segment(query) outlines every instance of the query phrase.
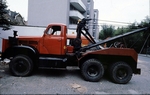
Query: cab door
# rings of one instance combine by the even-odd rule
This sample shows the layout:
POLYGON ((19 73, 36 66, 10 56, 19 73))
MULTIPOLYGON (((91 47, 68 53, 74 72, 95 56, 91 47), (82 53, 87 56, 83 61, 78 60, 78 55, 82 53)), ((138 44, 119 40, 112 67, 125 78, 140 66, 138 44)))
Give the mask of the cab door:
POLYGON ((46 32, 45 30, 43 41, 44 46, 48 52, 50 54, 57 55, 61 55, 62 53, 62 41, 63 37, 60 35, 62 35, 61 30, 61 26, 50 26, 46 32))

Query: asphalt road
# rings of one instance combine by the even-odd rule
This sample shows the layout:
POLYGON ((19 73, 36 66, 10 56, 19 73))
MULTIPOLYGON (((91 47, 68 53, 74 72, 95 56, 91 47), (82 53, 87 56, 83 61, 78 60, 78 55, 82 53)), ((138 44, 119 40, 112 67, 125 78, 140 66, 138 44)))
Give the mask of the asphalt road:
POLYGON ((110 81, 105 77, 101 80, 98 82, 90 82, 83 80, 83 79, 78 68, 74 68, 70 67, 66 69, 52 70, 40 70, 32 75, 27 77, 13 77, 9 71, 8 66, 3 64, 0 65, 0 94, 150 94, 150 57, 142 55, 139 55, 138 66, 142 71, 141 70, 141 75, 133 75, 132 79, 131 80, 128 84, 117 84, 113 83, 110 81))

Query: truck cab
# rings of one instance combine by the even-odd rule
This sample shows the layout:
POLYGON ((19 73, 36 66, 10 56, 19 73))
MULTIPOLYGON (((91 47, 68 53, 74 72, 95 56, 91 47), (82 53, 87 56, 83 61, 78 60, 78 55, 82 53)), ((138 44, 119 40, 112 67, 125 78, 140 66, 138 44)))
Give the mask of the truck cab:
POLYGON ((41 37, 22 37, 24 36, 18 37, 19 43, 19 45, 29 45, 33 46, 39 50, 37 51, 41 54, 45 54, 48 55, 46 54, 57 55, 65 55, 66 53, 67 48, 66 47, 66 41, 67 37, 66 36, 67 30, 66 25, 62 24, 52 24, 48 25, 48 26, 44 32, 43 36, 41 37))

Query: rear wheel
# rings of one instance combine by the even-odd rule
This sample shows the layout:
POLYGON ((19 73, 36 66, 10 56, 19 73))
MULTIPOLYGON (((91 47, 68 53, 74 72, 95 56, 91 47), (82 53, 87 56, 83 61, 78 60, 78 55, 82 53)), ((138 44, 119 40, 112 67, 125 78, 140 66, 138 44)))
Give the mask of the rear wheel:
POLYGON ((32 71, 33 69, 33 62, 32 61, 28 56, 24 55, 19 55, 15 57, 14 57, 10 63, 9 66, 11 67, 9 67, 12 73, 16 76, 23 76, 21 77, 29 75, 32 71))
POLYGON ((81 67, 81 72, 85 80, 89 81, 94 82, 98 81, 103 77, 104 71, 103 65, 97 60, 95 59, 90 59, 86 61, 85 61, 81 67))
POLYGON ((125 84, 129 82, 131 80, 132 76, 133 73, 131 68, 127 63, 123 62, 117 62, 113 64, 112 65, 109 70, 109 75, 113 82, 121 84, 125 84))

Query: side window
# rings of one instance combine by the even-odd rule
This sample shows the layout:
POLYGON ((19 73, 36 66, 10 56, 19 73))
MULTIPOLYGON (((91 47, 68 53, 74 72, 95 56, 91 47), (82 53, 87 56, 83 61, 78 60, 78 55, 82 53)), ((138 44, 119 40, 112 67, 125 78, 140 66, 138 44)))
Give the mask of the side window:
POLYGON ((48 34, 52 34, 53 30, 54 29, 50 28, 49 29, 47 33, 48 34))
POLYGON ((75 39, 67 39, 67 45, 68 45, 72 46, 73 44, 73 40, 75 39))
POLYGON ((61 31, 55 31, 53 35, 61 35, 61 31))
POLYGON ((51 29, 50 27, 47 33, 47 34, 52 35, 56 35, 60 36, 61 34, 61 27, 59 26, 52 26, 51 29))
POLYGON ((70 45, 70 39, 67 39, 67 46, 70 45))

